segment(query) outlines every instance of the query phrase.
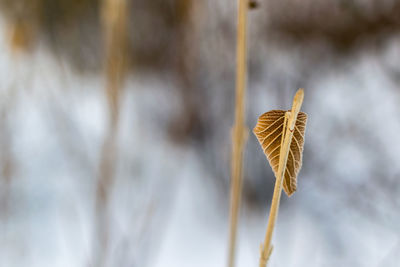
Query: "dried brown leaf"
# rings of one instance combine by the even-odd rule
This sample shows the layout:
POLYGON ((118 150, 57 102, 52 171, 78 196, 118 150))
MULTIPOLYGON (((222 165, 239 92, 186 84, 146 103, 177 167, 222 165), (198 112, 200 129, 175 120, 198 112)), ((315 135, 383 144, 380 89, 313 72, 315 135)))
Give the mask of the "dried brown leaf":
MULTIPOLYGON (((286 112, 282 110, 272 110, 261 115, 258 120, 257 124, 253 130, 267 158, 276 177, 278 174, 280 151, 283 138, 281 137, 286 133, 287 121, 285 118, 285 114, 291 111, 286 112)), ((297 177, 302 165, 302 156, 304 141, 304 135, 306 126, 307 116, 304 112, 299 112, 295 126, 292 139, 290 146, 289 154, 285 170, 285 174, 283 184, 283 188, 287 195, 290 196, 296 191, 297 183, 297 177)))

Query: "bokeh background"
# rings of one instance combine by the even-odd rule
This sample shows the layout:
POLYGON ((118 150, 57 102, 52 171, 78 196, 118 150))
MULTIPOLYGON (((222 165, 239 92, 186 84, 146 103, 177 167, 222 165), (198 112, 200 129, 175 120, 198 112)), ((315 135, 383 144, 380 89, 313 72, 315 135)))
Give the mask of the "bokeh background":
MULTIPOLYGON (((236 1, 220 0, 0 0, 0 157, 0 267, 56 267, 60 266, 183 267, 225 266, 227 261, 231 138, 234 108, 236 1)), ((258 0, 258 7, 249 12, 249 59, 246 122, 249 129, 253 128, 259 115, 271 109, 289 109, 294 91, 301 87, 306 88, 303 109, 309 116, 306 134, 303 167, 298 178, 298 190, 290 199, 283 195, 273 242, 275 248, 270 263, 270 267, 337 266, 400 267, 400 142, 400 0, 258 0)), ((264 237, 274 182, 273 174, 254 135, 250 133, 245 151, 243 201, 240 216, 236 266, 257 266, 260 244, 264 237)))

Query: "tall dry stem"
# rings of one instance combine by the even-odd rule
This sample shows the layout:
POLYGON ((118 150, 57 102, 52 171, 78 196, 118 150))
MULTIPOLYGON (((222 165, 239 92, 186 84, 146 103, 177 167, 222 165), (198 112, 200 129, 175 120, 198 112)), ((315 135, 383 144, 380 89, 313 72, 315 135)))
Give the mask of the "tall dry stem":
POLYGON ((238 5, 237 41, 236 60, 237 60, 236 77, 236 93, 235 116, 235 121, 233 129, 233 141, 232 148, 231 171, 230 212, 230 221, 228 267, 232 267, 234 266, 239 212, 242 188, 243 151, 246 140, 247 133, 247 129, 245 126, 245 98, 247 74, 247 24, 248 0, 239 0, 238 5))
POLYGON ((291 112, 286 112, 285 117, 285 121, 288 121, 283 124, 288 126, 285 127, 284 136, 282 139, 282 144, 280 148, 279 161, 278 173, 276 179, 268 223, 266 234, 264 242, 262 246, 259 265, 261 267, 265 267, 267 263, 269 257, 272 251, 271 241, 273 232, 275 225, 278 213, 280 200, 287 161, 294 130, 295 125, 297 118, 299 112, 303 101, 304 95, 303 89, 299 89, 296 94, 294 98, 292 107, 291 112))
POLYGON ((99 164, 99 175, 97 185, 95 209, 96 218, 95 227, 96 227, 95 234, 96 246, 94 250, 94 266, 98 267, 104 266, 107 259, 107 254, 109 242, 109 201, 111 189, 114 179, 114 172, 116 161, 117 148, 116 144, 118 128, 120 101, 120 92, 122 88, 125 75, 126 63, 126 55, 127 13, 128 9, 127 0, 103 0, 102 5, 102 13, 105 49, 105 63, 104 63, 106 82, 106 95, 108 102, 109 118, 109 124, 102 148, 99 164))

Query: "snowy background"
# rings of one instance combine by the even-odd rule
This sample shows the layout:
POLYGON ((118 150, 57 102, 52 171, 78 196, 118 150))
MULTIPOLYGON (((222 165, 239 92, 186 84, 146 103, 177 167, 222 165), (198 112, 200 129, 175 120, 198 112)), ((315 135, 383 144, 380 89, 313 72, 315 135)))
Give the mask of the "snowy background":
MULTIPOLYGON (((0 267, 116 266, 183 267, 225 266, 227 262, 231 133, 233 123, 236 7, 232 1, 131 0, 128 14, 128 47, 130 62, 119 97, 119 121, 116 134, 112 171, 103 213, 96 204, 102 168, 102 158, 109 131, 109 109, 102 66, 104 58, 98 11, 99 0, 84 0, 85 5, 75 5, 75 1, 39 1, 43 12, 22 17, 23 25, 36 25, 21 32, 30 37, 18 44, 10 33, 21 20, 26 0, 18 0, 20 6, 1 0, 0 35, 0 179, 0 267)), ((308 114, 303 167, 298 178, 298 190, 290 199, 282 195, 281 207, 273 239, 274 250, 269 267, 333 266, 394 267, 400 266, 400 138, 400 23, 396 13, 400 8, 399 1, 333 1, 306 1, 300 7, 298 1, 260 1, 260 8, 249 12, 249 72, 246 104, 248 129, 253 129, 259 115, 271 109, 289 109, 294 91, 301 87, 305 88, 303 111, 308 114)), ((260 246, 264 237, 274 182, 273 174, 254 136, 250 133, 245 152, 243 201, 240 216, 236 266, 257 266, 260 246)))

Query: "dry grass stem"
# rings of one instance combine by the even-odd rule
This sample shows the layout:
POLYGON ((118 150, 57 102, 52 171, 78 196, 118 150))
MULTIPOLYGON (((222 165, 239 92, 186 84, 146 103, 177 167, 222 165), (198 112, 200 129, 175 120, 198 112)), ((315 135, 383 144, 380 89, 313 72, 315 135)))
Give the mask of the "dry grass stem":
POLYGON ((112 126, 117 123, 119 106, 119 97, 126 70, 127 62, 126 63, 127 55, 127 29, 128 9, 127 0, 103 0, 102 13, 106 59, 105 64, 107 97, 109 102, 111 120, 112 126))
POLYGON ((237 230, 240 202, 241 202, 242 180, 243 158, 243 150, 245 143, 247 134, 247 130, 245 126, 245 97, 247 73, 247 22, 248 0, 239 0, 238 13, 237 36, 237 44, 236 57, 237 61, 236 78, 236 93, 235 116, 235 121, 233 129, 233 137, 231 167, 231 189, 230 194, 231 198, 230 205, 230 220, 229 241, 228 264, 229 267, 234 267, 237 230))
POLYGON ((97 186, 95 211, 96 215, 96 231, 95 231, 97 243, 94 252, 94 265, 97 267, 104 266, 107 259, 107 255, 109 243, 109 201, 111 188, 114 180, 114 171, 116 163, 117 148, 116 144, 118 127, 120 103, 120 92, 122 88, 125 76, 126 64, 126 37, 128 13, 127 0, 103 0, 102 5, 102 14, 104 34, 105 52, 105 58, 106 96, 108 101, 109 119, 109 128, 102 147, 101 156, 99 163, 99 174, 97 186))
POLYGON ((261 249, 259 267, 265 267, 272 251, 271 241, 273 232, 277 217, 279 206, 282 188, 285 183, 285 192, 290 196, 296 189, 296 178, 301 166, 301 161, 304 139, 304 134, 307 116, 303 113, 299 113, 303 101, 304 95, 303 89, 299 89, 294 98, 291 111, 280 111, 274 110, 261 115, 254 131, 276 175, 276 180, 265 239, 261 249), (279 153, 275 151, 279 149, 279 153), (279 161, 275 160, 279 157, 279 161))

